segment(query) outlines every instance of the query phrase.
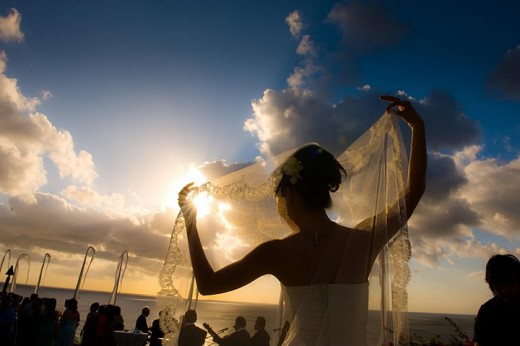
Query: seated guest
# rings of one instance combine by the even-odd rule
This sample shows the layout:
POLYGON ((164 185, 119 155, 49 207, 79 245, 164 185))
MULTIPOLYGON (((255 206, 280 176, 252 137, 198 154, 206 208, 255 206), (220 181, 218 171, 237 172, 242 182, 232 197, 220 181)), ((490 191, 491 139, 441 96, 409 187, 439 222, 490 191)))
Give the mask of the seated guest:
POLYGON ((195 310, 188 310, 185 314, 183 321, 183 325, 180 332, 178 340, 178 346, 200 346, 204 345, 207 333, 207 332, 195 325, 195 323, 197 320, 197 314, 195 310))
POLYGON ((269 334, 265 329, 266 324, 266 320, 263 316, 258 316, 255 322, 254 328, 256 332, 251 338, 249 345, 252 346, 269 346, 270 344, 270 338, 269 334))
POLYGON ((164 311, 160 311, 159 314, 159 318, 154 320, 149 331, 150 335, 149 342, 149 346, 162 346, 162 340, 164 336, 164 333, 160 326, 160 319, 164 311))
POLYGON ((137 318, 136 322, 135 329, 139 330, 143 333, 148 333, 149 329, 148 324, 146 319, 149 315, 150 313, 150 309, 147 305, 142 308, 142 314, 137 318))
POLYGON ((218 334, 210 332, 213 337, 213 341, 220 345, 225 346, 244 346, 249 345, 250 340, 250 336, 249 332, 245 329, 246 325, 246 319, 242 316, 238 316, 235 321, 234 327, 235 331, 233 333, 222 338, 218 334))

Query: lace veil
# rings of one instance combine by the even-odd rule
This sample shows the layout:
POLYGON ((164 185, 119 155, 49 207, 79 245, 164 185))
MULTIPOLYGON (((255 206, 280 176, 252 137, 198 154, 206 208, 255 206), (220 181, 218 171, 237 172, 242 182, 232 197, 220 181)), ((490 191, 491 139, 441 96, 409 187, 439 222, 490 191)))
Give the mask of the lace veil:
MULTIPOLYGON (((397 116, 386 113, 359 138, 336 157, 346 170, 347 175, 339 190, 332 194, 333 206, 328 212, 330 218, 342 225, 353 227, 363 220, 371 217, 379 232, 385 232, 387 219, 391 213, 399 215, 402 227, 379 254, 370 274, 369 309, 379 311, 377 319, 378 345, 385 344, 392 341, 396 345, 408 343, 407 308, 407 295, 406 288, 409 278, 410 247, 406 225, 407 217, 403 195, 406 181, 407 160, 397 116)), ((209 212, 205 216, 200 207, 197 224, 208 259, 215 270, 241 258, 259 244, 271 239, 285 237, 292 232, 278 213, 274 197, 274 191, 281 177, 281 165, 294 150, 280 154, 268 161, 262 161, 201 185, 198 190, 198 195, 206 196, 209 212)), ((185 236, 184 218, 179 214, 175 222, 167 255, 159 278, 161 289, 157 297, 158 307, 162 310, 161 323, 163 330, 169 331, 170 346, 176 343, 179 326, 179 320, 187 308, 194 291, 190 261, 185 236)))

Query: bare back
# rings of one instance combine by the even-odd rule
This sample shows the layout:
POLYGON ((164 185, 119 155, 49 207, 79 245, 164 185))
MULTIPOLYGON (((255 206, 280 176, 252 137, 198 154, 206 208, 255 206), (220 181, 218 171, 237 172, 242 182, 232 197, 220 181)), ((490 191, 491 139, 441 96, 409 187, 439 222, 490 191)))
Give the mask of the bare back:
POLYGON ((370 244, 370 233, 362 231, 350 229, 336 224, 333 229, 321 233, 299 232, 284 239, 271 242, 273 259, 276 263, 272 269, 273 273, 284 286, 297 286, 321 283, 353 284, 366 282, 372 263, 368 263, 370 244))

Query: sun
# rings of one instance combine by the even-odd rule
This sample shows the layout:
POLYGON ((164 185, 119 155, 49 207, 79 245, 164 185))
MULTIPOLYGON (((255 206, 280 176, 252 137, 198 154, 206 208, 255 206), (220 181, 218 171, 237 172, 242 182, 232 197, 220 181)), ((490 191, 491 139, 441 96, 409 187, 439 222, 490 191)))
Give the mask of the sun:
MULTIPOLYGON (((178 193, 187 183, 193 182, 195 187, 203 184, 207 182, 207 179, 198 168, 191 166, 186 173, 180 176, 172 179, 166 192, 164 198, 162 205, 163 209, 171 209, 178 210, 178 205, 177 201, 178 197, 178 193)), ((197 208, 197 216, 202 217, 210 213, 212 205, 214 199, 205 192, 193 193, 193 202, 197 208)))

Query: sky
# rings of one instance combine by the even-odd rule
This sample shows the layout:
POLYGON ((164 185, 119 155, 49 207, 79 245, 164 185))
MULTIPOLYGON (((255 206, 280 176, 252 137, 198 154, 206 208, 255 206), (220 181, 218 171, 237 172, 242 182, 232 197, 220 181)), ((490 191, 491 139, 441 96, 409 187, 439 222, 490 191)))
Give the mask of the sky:
MULTIPOLYGON (((185 1, 68 1, 38 2, 6 0, 0 6, 0 257, 10 249, 12 265, 20 257, 17 283, 36 284, 45 253, 52 255, 42 286, 75 287, 88 245, 97 250, 83 288, 111 291, 120 254, 130 252, 122 292, 154 295, 159 289, 158 278, 167 250, 176 213, 176 192, 202 168, 228 171, 312 140, 333 148, 342 144, 337 138, 355 139, 382 115, 386 106, 377 96, 389 93, 410 100, 425 120, 429 158, 426 193, 409 222, 412 250, 409 311, 475 314, 481 304, 492 296, 482 276, 487 259, 496 252, 520 255, 520 155, 520 24, 517 19, 520 7, 516 1, 291 1, 185 1)), ((261 278, 254 286, 216 298, 277 303, 279 288, 275 285, 266 290, 271 278, 261 278)))

